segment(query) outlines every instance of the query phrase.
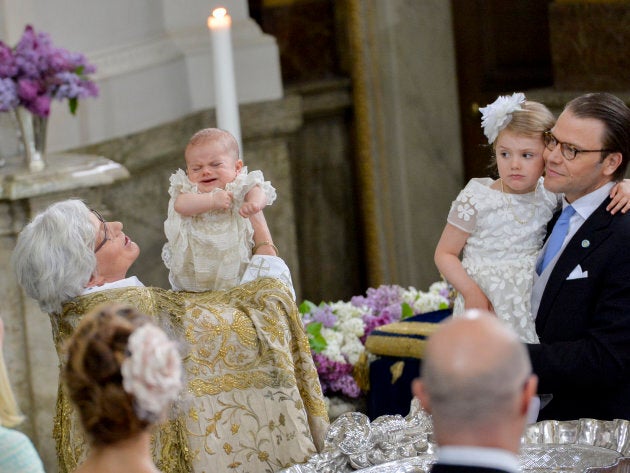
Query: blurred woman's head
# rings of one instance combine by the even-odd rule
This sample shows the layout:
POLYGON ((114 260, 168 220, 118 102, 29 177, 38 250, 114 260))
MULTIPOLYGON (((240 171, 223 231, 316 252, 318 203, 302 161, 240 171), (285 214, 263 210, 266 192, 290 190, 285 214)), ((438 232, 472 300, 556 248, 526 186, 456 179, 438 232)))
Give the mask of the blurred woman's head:
POLYGON ((151 322, 150 318, 130 307, 113 305, 102 307, 84 317, 69 341, 67 352, 67 360, 63 375, 69 395, 78 410, 83 427, 94 446, 108 445, 133 437, 161 419, 166 409, 178 397, 182 381, 181 358, 174 341, 169 340, 165 333, 151 322))

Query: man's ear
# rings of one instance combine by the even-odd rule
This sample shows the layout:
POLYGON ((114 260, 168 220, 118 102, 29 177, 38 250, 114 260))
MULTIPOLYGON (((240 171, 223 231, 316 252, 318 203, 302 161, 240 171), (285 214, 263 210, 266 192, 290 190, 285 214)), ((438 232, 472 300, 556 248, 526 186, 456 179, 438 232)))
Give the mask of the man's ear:
POLYGON ((622 157, 622 153, 618 152, 614 152, 616 153, 611 153, 607 155, 603 162, 604 166, 604 173, 609 176, 614 174, 617 169, 622 163, 623 159, 622 157))
POLYGON ((529 378, 525 384, 521 401, 520 411, 521 415, 527 415, 532 397, 536 396, 538 383, 538 378, 535 374, 531 374, 529 378))
POLYGON ((424 384, 420 378, 415 378, 412 383, 412 392, 415 397, 418 398, 423 409, 429 413, 431 413, 431 408, 430 399, 427 392, 424 384))

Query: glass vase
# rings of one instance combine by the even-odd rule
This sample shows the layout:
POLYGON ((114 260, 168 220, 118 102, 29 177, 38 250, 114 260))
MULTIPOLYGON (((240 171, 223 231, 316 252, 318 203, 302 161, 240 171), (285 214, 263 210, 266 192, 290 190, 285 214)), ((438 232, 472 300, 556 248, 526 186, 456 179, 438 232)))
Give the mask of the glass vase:
POLYGON ((16 117, 18 124, 18 139, 22 153, 25 158, 29 170, 34 172, 43 170, 45 167, 45 153, 47 122, 47 118, 36 115, 32 113, 24 107, 17 107, 15 110, 16 117))

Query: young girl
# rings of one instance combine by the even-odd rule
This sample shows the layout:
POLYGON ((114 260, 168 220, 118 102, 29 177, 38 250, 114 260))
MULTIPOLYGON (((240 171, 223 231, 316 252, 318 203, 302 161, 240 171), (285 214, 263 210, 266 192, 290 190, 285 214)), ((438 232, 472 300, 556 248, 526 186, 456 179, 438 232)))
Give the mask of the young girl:
POLYGON ((200 291, 228 289, 238 285, 252 255, 257 253, 277 256, 277 249, 264 222, 264 236, 256 238, 250 219, 261 219, 263 208, 275 200, 276 192, 260 171, 247 172, 239 155, 238 145, 233 136, 224 130, 210 128, 197 131, 190 140, 185 151, 186 173, 180 169, 170 177, 168 217, 164 225, 167 241, 161 255, 170 272, 169 279, 174 290, 200 291))
MULTIPOLYGON (((486 107, 481 109, 484 132, 494 152, 494 162, 498 170, 499 179, 485 178, 473 178, 460 193, 452 205, 445 228, 435 251, 435 262, 439 270, 458 292, 453 312, 455 316, 470 308, 480 308, 492 311, 516 330, 523 342, 538 343, 533 317, 530 310, 530 303, 535 263, 546 233, 546 226, 560 202, 561 196, 552 193, 544 188, 542 176, 544 170, 543 151, 543 133, 554 125, 555 120, 551 112, 542 104, 526 100, 524 94, 516 93, 511 96, 502 96, 486 107), (463 256, 461 262, 459 256, 463 249, 463 256)), ((615 197, 609 209, 619 210, 617 203, 626 198, 615 186, 612 193, 615 197)))

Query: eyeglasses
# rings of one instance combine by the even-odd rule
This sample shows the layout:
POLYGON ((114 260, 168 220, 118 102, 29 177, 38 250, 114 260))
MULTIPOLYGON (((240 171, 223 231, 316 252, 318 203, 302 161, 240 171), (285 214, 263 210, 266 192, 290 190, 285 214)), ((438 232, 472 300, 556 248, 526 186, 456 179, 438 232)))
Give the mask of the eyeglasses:
POLYGON ((578 153, 603 152, 612 152, 614 151, 609 149, 587 150, 582 150, 575 147, 567 143, 561 142, 549 131, 545 131, 543 134, 543 139, 545 147, 552 152, 556 148, 557 144, 561 146, 561 153, 564 159, 571 161, 571 160, 575 159, 578 153))
POLYGON ((93 209, 89 209, 97 218, 101 223, 103 227, 104 236, 102 241, 95 247, 94 252, 95 253, 99 251, 105 244, 111 238, 108 238, 108 232, 107 228, 106 221, 99 212, 93 209))

